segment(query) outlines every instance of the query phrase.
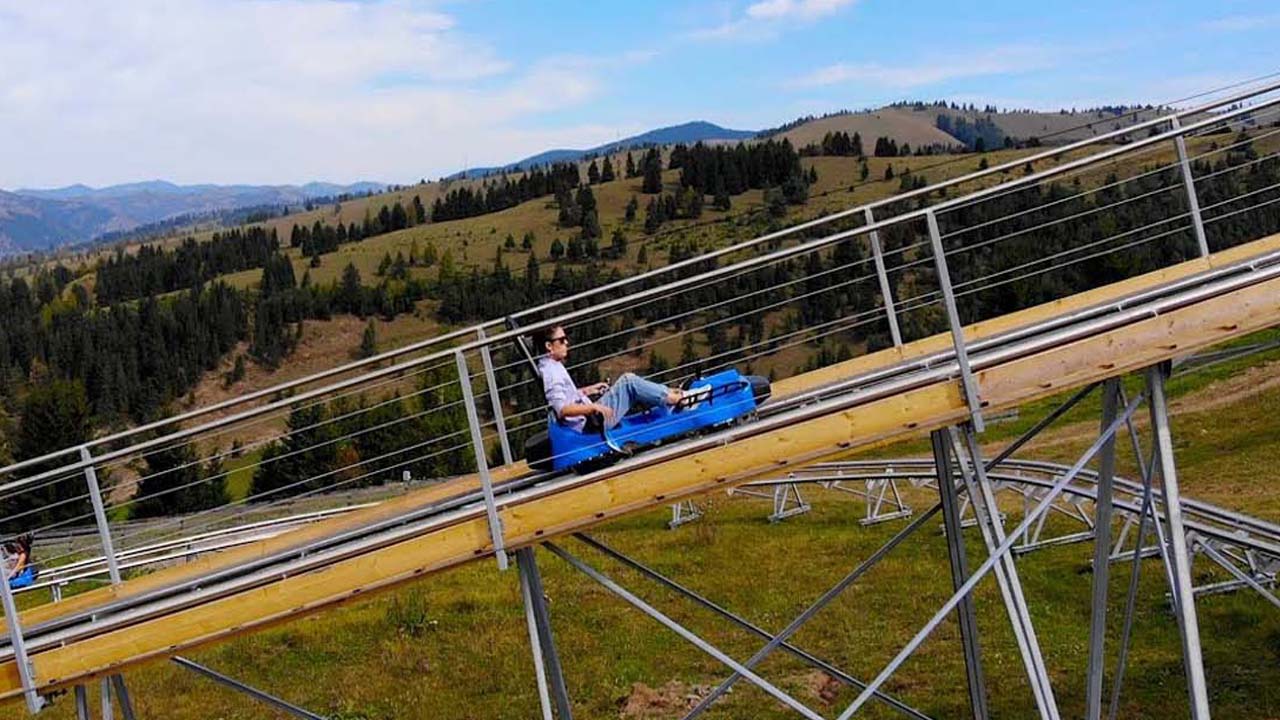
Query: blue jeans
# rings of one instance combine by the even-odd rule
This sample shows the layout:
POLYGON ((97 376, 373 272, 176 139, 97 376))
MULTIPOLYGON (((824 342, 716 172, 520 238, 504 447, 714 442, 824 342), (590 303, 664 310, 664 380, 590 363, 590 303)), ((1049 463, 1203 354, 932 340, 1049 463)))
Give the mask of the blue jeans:
POLYGON ((613 412, 612 418, 605 426, 610 429, 616 426, 623 416, 627 414, 633 405, 643 405, 649 407, 655 407, 666 404, 668 393, 667 387, 641 377, 633 373, 625 373, 617 379, 597 402, 610 408, 613 412))

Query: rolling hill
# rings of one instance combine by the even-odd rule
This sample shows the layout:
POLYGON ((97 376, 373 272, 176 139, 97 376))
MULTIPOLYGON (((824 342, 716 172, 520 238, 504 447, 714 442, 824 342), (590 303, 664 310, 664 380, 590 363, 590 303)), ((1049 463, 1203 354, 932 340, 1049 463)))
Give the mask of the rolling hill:
POLYGON ((758 132, 728 129, 706 121, 693 121, 688 123, 660 128, 613 142, 582 150, 566 149, 555 149, 543 152, 503 166, 468 169, 449 177, 477 176, 516 170, 554 163, 577 162, 587 157, 614 153, 627 148, 654 145, 670 145, 680 143, 744 140, 754 138, 758 132))
POLYGON ((23 189, 12 192, 0 192, 0 255, 47 249, 92 240, 108 232, 126 231, 148 224, 183 216, 237 208, 302 204, 311 199, 346 194, 363 194, 384 190, 384 184, 365 182, 348 185, 315 182, 299 186, 212 185, 208 184, 183 186, 163 181, 150 181, 94 189, 80 184, 54 189, 23 189))

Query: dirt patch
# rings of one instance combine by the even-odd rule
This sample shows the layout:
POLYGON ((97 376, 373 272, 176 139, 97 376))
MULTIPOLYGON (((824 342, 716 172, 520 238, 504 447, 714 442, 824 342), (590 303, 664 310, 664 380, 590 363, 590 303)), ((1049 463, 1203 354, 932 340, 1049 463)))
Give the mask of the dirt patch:
POLYGON ((1271 362, 1247 368, 1184 397, 1171 401, 1172 412, 1196 412, 1213 409, 1233 404, 1280 386, 1280 362, 1271 362))
POLYGON ((629 719, 667 718, 682 715, 694 706, 713 689, 708 685, 692 685, 673 680, 660 687, 654 688, 639 682, 633 683, 630 693, 620 700, 620 717, 629 719))
POLYGON ((839 680, 824 671, 818 670, 812 670, 790 678, 791 682, 802 688, 809 699, 816 700, 825 705, 831 705, 836 699, 843 685, 839 680))

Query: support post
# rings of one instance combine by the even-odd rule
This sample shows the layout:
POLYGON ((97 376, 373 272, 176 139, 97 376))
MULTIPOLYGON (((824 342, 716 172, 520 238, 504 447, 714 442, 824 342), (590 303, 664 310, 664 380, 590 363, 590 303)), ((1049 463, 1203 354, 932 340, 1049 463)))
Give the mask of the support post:
POLYGON ((461 350, 456 350, 455 357, 464 405, 466 409, 478 475, 481 481, 482 490, 491 537, 499 570, 505 570, 509 567, 508 557, 506 553, 501 520, 497 512, 481 427, 479 422, 471 380, 470 372, 464 355, 461 350))
POLYGON ((100 681, 100 702, 101 720, 113 720, 114 715, 111 694, 111 688, 109 679, 104 677, 100 681))
MULTIPOLYGON (((500 446, 504 465, 511 465, 514 461, 507 432, 504 413, 491 355, 489 344, 483 344, 480 349, 481 356, 497 432, 500 442, 500 446)), ((483 327, 477 327, 477 335, 479 340, 483 341, 487 337, 483 327)))
POLYGON ((77 720, 91 720, 87 693, 84 685, 76 685, 74 688, 74 695, 77 720))
POLYGON ((981 433, 985 429, 977 385, 967 354, 967 346, 950 276, 936 214, 930 209, 925 214, 933 252, 938 280, 943 297, 945 311, 950 327, 964 393, 971 417, 971 422, 976 432, 981 433))
POLYGON ((541 578, 536 562, 535 548, 525 547, 516 551, 518 568, 539 689, 540 699, 544 720, 553 720, 551 703, 553 699, 560 720, 572 720, 572 711, 562 668, 554 641, 541 578))
MULTIPOLYGON (((869 238, 875 267, 886 313, 891 337, 895 348, 901 348, 903 343, 896 313, 895 305, 884 259, 878 231, 873 230, 869 234, 869 238)), ((864 210, 865 223, 870 226, 875 222, 872 209, 869 207, 864 210)))
MULTIPOLYGON (((1174 138, 1185 189, 1187 193, 1189 211, 1191 215, 1195 234, 1201 257, 1206 257, 1210 254, 1194 180, 1183 134, 1174 138)), ((1177 116, 1173 115, 1170 119, 1172 129, 1176 130, 1180 128, 1181 124, 1177 116)))
MULTIPOLYGON (((1113 484, 1116 460, 1115 439, 1113 434, 1103 445, 1099 454, 1099 468, 1096 484, 1094 534, 1095 541, 1093 564, 1091 621, 1086 693, 1086 720, 1099 720, 1101 716, 1105 642, 1113 508, 1113 484)), ((1105 431, 1115 420, 1119 399, 1119 380, 1114 378, 1106 381, 1103 386, 1101 431, 1105 431)))
MULTIPOLYGON (((964 546, 962 526, 954 482, 954 475, 946 430, 936 430, 931 433, 932 444, 954 590, 958 591, 969 579, 968 564, 964 546)), ((985 720, 988 716, 986 689, 982 663, 975 609, 971 595, 964 595, 956 608, 964 654, 971 710, 976 720, 985 720)))
POLYGON ((1170 368, 1164 362, 1147 370, 1147 382, 1150 399, 1149 408, 1152 428, 1157 447, 1157 459, 1161 484, 1175 584, 1173 595, 1178 599, 1175 609, 1184 651, 1183 652, 1192 720, 1208 720, 1210 715, 1196 610, 1191 578, 1191 564, 1182 514, 1181 501, 1164 385, 1170 368))
MULTIPOLYGON (((80 446, 80 456, 85 465, 85 477, 111 585, 119 585, 123 582, 115 552, 111 533, 91 452, 87 446, 80 446)), ((102 693, 105 703, 104 720, 110 720, 110 696, 113 683, 126 720, 133 720, 133 710, 122 675, 116 674, 102 680, 102 693)), ((60 589, 55 595, 55 602, 61 599, 60 589)))
POLYGON ((84 472, 97 527, 111 582, 114 585, 120 584, 121 580, 117 559, 114 552, 111 534, 91 453, 87 446, 81 446, 80 451, 81 458, 85 465, 84 472))
POLYGON ((121 708, 121 710, 124 720, 136 720, 136 717, 132 702, 123 678, 122 674, 115 674, 110 677, 111 684, 121 708))
MULTIPOLYGON (((10 643, 27 707, 31 715, 39 712, 46 703, 35 689, 34 671, 28 657, 14 596, 7 577, 0 578, 0 602, 2 602, 10 643)), ((8 553, 0 547, 0 566, 8 568, 10 559, 8 553)))
MULTIPOLYGON (((956 590, 942 606, 839 716, 836 720, 848 720, 861 709, 951 612, 959 608, 961 602, 970 597, 975 587, 992 569, 1002 556, 1009 552, 1019 536, 1042 515, 1047 512, 1052 503, 1079 474, 1083 468, 1099 450, 1104 441, 1116 432, 1121 424, 1117 420, 1103 434, 1067 472, 1058 479, 1027 517, 1015 528, 1001 545, 985 559, 960 588, 956 590)), ((1131 417, 1142 397, 1128 404, 1123 414, 1123 421, 1131 417)), ((935 433, 935 447, 937 449, 939 436, 935 433)))
MULTIPOLYGON (((995 565, 995 573, 1010 622, 1037 705, 1042 720, 1058 720, 1059 714, 1048 673, 1030 615, 1013 556, 1008 553, 995 565)), ((971 427, 966 424, 963 429, 964 447, 953 442, 963 478, 973 505, 974 513, 988 551, 993 552, 1006 538, 998 505, 983 463, 977 439, 971 427), (968 456, 968 468, 964 462, 964 455, 968 456)))

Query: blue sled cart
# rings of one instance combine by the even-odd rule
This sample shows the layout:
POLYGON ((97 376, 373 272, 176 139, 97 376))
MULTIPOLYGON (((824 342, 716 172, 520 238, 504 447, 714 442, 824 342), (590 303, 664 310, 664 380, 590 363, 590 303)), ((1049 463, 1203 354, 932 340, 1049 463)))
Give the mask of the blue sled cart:
POLYGON ((733 368, 695 380, 696 385, 710 385, 711 389, 694 407, 685 408, 664 406, 641 409, 628 414, 613 429, 605 429, 599 415, 591 416, 584 431, 580 432, 561 422, 553 411, 548 411, 548 431, 531 436, 525 444, 526 459, 530 467, 543 471, 559 471, 570 469, 582 472, 605 466, 635 452, 715 428, 729 426, 754 413, 770 396, 770 385, 767 379, 759 376, 743 376, 733 368))

